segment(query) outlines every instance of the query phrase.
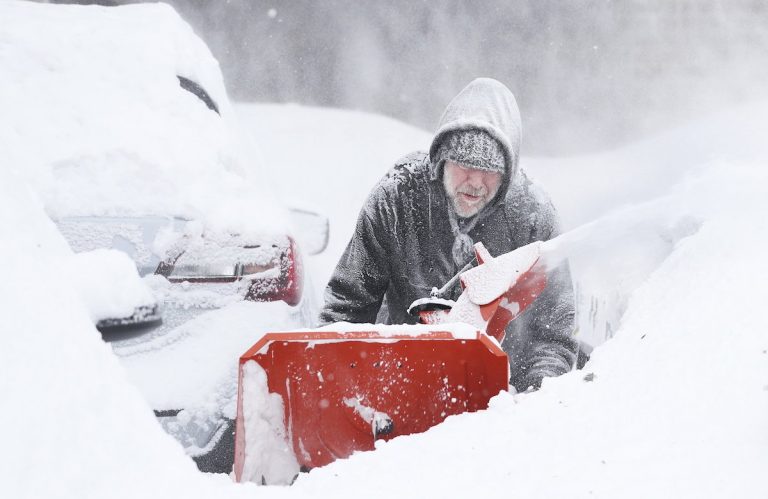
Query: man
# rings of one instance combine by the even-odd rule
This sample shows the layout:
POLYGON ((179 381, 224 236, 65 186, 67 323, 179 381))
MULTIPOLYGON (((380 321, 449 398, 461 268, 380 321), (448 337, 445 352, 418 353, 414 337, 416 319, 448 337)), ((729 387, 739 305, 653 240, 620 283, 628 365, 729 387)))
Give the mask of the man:
MULTIPOLYGON (((321 322, 388 323, 415 323, 417 319, 407 314, 407 308, 416 299, 428 297, 433 287, 441 287, 474 258, 473 243, 481 240, 494 257, 535 241, 553 238, 558 232, 555 208, 518 167, 521 138, 521 120, 514 96, 504 85, 493 79, 481 78, 473 81, 454 98, 445 110, 428 153, 414 153, 399 161, 372 191, 360 214, 354 234, 327 286, 325 304, 320 316, 321 322)), ((532 305, 508 327, 503 347, 510 357, 511 383, 518 391, 539 388, 543 377, 560 375, 572 369, 577 353, 577 343, 572 337, 574 326, 574 305, 572 285, 567 265, 549 273, 547 287, 532 305)), ((445 297, 456 300, 461 292, 458 282, 445 297)))

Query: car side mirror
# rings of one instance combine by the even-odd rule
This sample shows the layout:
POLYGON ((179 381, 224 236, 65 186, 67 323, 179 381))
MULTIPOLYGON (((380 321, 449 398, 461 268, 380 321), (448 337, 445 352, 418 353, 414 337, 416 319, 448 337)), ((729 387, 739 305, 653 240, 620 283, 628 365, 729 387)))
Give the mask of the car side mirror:
POLYGON ((290 208, 289 210, 295 238, 306 253, 310 255, 315 255, 321 253, 327 248, 329 239, 329 222, 328 218, 312 211, 299 208, 290 208))

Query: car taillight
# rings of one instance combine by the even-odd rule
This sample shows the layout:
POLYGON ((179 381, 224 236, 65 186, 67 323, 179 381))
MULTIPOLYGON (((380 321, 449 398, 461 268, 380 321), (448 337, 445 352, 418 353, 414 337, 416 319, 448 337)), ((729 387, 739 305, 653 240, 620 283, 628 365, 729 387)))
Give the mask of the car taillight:
POLYGON ((283 301, 290 305, 297 305, 301 300, 303 288, 303 267, 293 239, 289 237, 289 243, 286 249, 281 255, 279 265, 279 273, 274 275, 258 276, 253 278, 246 298, 256 301, 283 301))
MULTIPOLYGON (((161 263, 155 273, 165 276, 170 282, 176 283, 183 282, 198 283, 221 282, 231 282, 258 277, 275 277, 279 275, 281 262, 282 246, 276 243, 263 245, 243 246, 223 246, 215 242, 202 241, 187 248, 173 259, 161 263)), ((283 245, 287 247, 287 242, 283 245)))
POLYGON ((171 283, 181 283, 185 282, 199 284, 249 282, 245 298, 256 301, 284 301, 290 305, 297 305, 301 300, 303 288, 303 269, 294 240, 289 237, 267 243, 250 245, 246 244, 222 244, 215 240, 200 239, 190 244, 174 258, 165 261, 158 265, 156 273, 165 276, 171 283))

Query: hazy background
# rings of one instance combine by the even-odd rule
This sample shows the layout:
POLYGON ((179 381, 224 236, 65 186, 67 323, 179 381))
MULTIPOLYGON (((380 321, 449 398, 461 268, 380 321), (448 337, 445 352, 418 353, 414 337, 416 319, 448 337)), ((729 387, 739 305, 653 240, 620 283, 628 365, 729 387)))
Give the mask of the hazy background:
MULTIPOLYGON (((374 111, 432 130, 446 104, 472 77, 493 76, 508 85, 517 96, 524 119, 524 153, 549 155, 591 151, 616 145, 659 128, 668 127, 715 109, 768 96, 768 0, 492 0, 484 1, 432 0, 302 0, 280 1, 246 0, 168 0, 206 41, 219 61, 232 99, 248 101, 288 102, 374 111)), ((117 0, 99 3, 132 3, 117 0)))

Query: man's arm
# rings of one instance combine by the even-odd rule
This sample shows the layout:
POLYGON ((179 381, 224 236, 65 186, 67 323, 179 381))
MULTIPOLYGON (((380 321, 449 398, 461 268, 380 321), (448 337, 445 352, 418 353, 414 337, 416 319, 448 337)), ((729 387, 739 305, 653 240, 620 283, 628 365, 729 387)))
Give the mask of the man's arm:
MULTIPOLYGON (((575 298, 569 266, 566 260, 547 274, 548 282, 544 290, 520 319, 524 319, 518 332, 524 336, 518 344, 522 351, 511 352, 514 359, 520 363, 513 382, 517 391, 524 391, 530 387, 539 388, 543 378, 561 375, 571 370, 576 361, 578 350, 578 341, 573 337, 575 329, 575 298)), ((531 211, 536 214, 531 240, 548 240, 560 234, 559 221, 555 208, 544 193, 539 190, 534 197, 537 201, 531 211)), ((538 189, 532 185, 530 189, 538 189)))
POLYGON ((544 377, 558 376, 571 370, 576 360, 578 349, 578 343, 573 336, 575 321, 575 312, 574 295, 568 263, 564 263, 549 273, 547 287, 531 306, 527 328, 528 341, 526 346, 527 358, 521 377, 515 384, 518 391, 524 391, 530 387, 539 388, 544 377))
POLYGON ((389 283, 389 260, 391 256, 388 251, 387 239, 391 233, 390 226, 384 223, 382 210, 383 196, 379 190, 374 190, 359 216, 355 231, 328 284, 325 293, 325 303, 319 317, 320 325, 336 322, 369 323, 375 322, 382 300, 389 283))

